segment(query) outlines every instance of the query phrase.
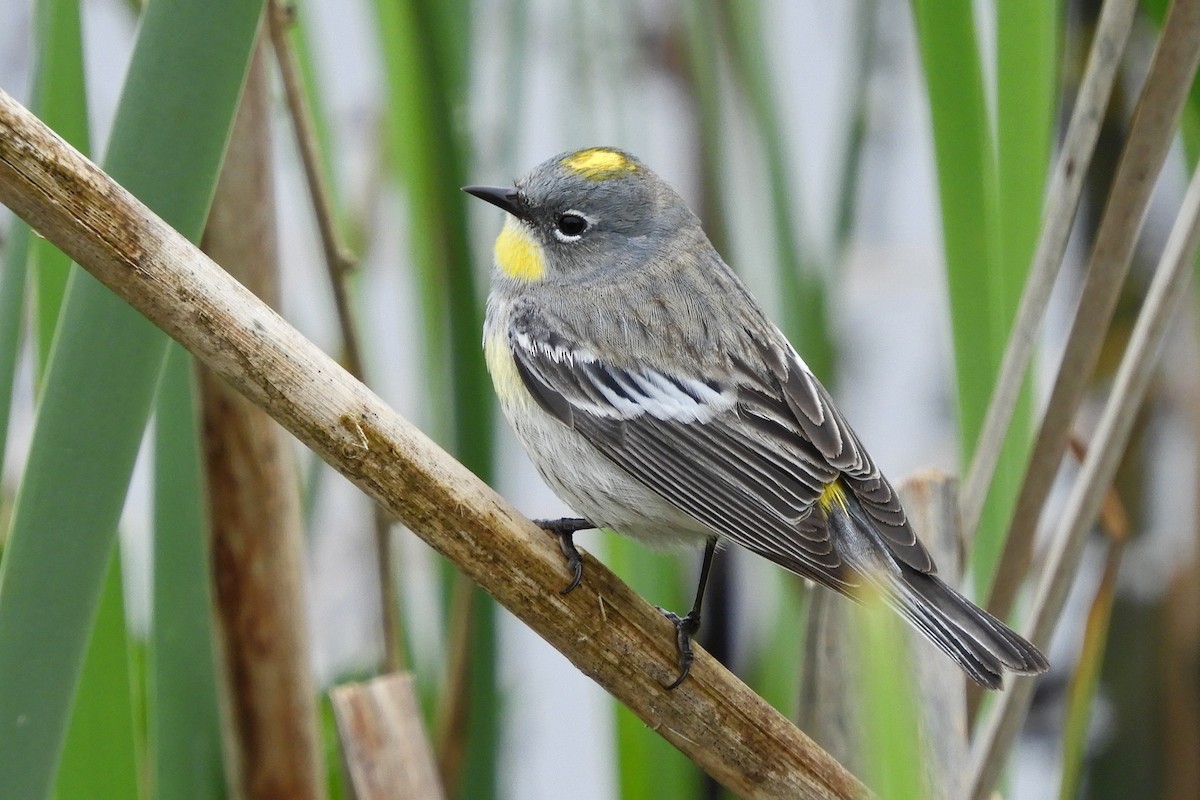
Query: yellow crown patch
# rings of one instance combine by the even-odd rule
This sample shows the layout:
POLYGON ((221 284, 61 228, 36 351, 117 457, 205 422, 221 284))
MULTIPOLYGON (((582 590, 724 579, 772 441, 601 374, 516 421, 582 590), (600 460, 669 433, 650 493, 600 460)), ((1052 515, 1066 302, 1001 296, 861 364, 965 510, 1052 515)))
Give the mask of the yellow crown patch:
POLYGON ((606 148, 592 148, 577 152, 563 159, 561 163, 563 167, 590 180, 602 180, 622 174, 637 171, 637 166, 628 157, 617 151, 606 148))

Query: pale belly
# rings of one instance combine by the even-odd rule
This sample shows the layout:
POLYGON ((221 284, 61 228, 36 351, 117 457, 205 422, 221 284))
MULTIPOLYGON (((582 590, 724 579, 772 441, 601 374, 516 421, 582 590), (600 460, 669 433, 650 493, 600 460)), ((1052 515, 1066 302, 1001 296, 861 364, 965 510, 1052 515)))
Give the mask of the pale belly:
POLYGON ((597 525, 638 539, 654 548, 671 548, 683 546, 701 546, 714 532, 635 480, 593 448, 583 437, 541 409, 524 388, 506 343, 499 337, 489 337, 485 347, 489 371, 506 417, 533 463, 547 483, 575 512, 597 525))
POLYGON ((678 509, 659 495, 631 478, 622 470, 593 449, 581 436, 547 415, 548 422, 533 422, 524 412, 508 415, 510 423, 534 464, 547 483, 571 508, 597 525, 638 539, 649 546, 657 548, 700 546, 714 533, 704 525, 678 509))

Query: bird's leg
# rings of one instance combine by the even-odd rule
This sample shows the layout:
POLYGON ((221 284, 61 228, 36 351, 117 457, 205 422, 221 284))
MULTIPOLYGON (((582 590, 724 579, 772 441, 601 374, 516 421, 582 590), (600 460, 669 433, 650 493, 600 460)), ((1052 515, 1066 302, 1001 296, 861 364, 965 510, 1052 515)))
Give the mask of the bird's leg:
POLYGON ((678 687, 688 676, 693 659, 692 639, 700 628, 702 602, 714 558, 717 541, 715 537, 709 539, 706 544, 696 596, 691 610, 682 618, 671 612, 659 608, 676 627, 676 639, 679 656, 680 675, 665 689, 672 690, 678 687))
POLYGON ((536 525, 557 537, 560 549, 567 561, 567 565, 572 572, 572 580, 564 589, 560 590, 560 594, 568 594, 578 586, 582 579, 583 571, 583 564, 581 556, 573 542, 573 535, 580 530, 588 530, 597 527, 590 521, 583 518, 561 518, 552 520, 534 520, 536 525))

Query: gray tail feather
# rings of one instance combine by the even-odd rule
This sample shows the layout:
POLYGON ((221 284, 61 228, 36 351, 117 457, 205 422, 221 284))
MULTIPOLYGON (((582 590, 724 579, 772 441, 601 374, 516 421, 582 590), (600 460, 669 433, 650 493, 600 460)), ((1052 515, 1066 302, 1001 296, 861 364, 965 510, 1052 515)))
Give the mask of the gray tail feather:
POLYGON ((888 555, 887 546, 855 498, 848 496, 849 504, 844 513, 832 512, 827 519, 842 555, 857 572, 882 591, 887 602, 959 665, 973 680, 990 689, 1002 688, 1004 669, 1023 675, 1045 672, 1049 663, 1038 649, 991 614, 977 606, 933 574, 922 572, 888 555))
POLYGON ((1001 689, 1003 671, 1007 669, 1018 674, 1038 674, 1048 669, 1048 662, 1037 648, 989 613, 975 605, 934 575, 924 574, 901 564, 901 574, 889 589, 890 601, 902 615, 961 666, 972 679, 990 689, 1001 689))

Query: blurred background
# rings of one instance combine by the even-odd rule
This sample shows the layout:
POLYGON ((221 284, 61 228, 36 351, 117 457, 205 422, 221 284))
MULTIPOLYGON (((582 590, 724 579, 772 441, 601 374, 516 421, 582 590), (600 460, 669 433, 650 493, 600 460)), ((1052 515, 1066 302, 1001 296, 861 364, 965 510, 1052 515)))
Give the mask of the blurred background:
MULTIPOLYGON (((299 1, 290 34, 330 188, 334 222, 355 263, 347 283, 367 384, 532 518, 571 513, 539 479, 494 407, 482 368, 479 323, 501 211, 469 200, 457 191, 465 183, 506 184, 555 153, 592 145, 616 146, 633 152, 682 191, 719 248, 830 389, 878 463, 895 482, 927 466, 962 473, 974 444, 1040 223, 1049 166, 1072 103, 1100 3, 862 1, 617 0, 606 4, 549 0, 299 1)), ((1177 320, 1116 484, 1132 538, 1123 551, 1100 678, 1080 728, 1063 724, 1066 700, 1111 541, 1098 534, 1081 569, 1005 788, 1005 797, 1195 797, 1200 792, 1200 605, 1196 546, 1199 379, 1195 298, 1177 320)), ((452 797, 581 798, 721 796, 702 774, 508 613, 457 583, 453 571, 418 539, 397 525, 388 539, 390 604, 452 797), (444 756, 454 740, 465 748, 456 761, 444 756)), ((386 664, 377 537, 370 501, 308 452, 295 446, 304 546, 299 595, 316 688, 379 674, 386 664)), ((84 139, 71 139, 103 165, 143 13, 135 2, 7 0, 0 5, 0 87, 59 127, 38 108, 74 102, 84 139), (53 55, 74 49, 84 94, 44 79, 53 55)), ((968 566, 972 595, 983 596, 1000 549, 1036 419, 1055 376, 1083 267, 1162 18, 1164 2, 1146 2, 1138 13, 1038 355, 968 566)), ((62 767, 51 766, 60 798, 80 795, 56 769, 94 776, 117 762, 134 764, 114 781, 137 795, 167 797, 154 787, 153 629, 162 612, 155 604, 156 468, 150 438, 129 483, 119 527, 121 619, 109 629, 131 698, 114 713, 132 714, 132 755, 89 761, 86 734, 74 716, 62 767)), ((795 719, 808 591, 781 569, 726 552, 700 641, 785 713, 795 719)), ((330 354, 348 353, 290 117, 274 61, 268 61, 281 314, 330 354)), ((34 439, 36 408, 55 322, 13 216, 0 208, 0 247, 9 272, 28 264, 1 404, 0 543, 4 544, 34 439)), ((1076 428, 1085 443, 1177 208, 1200 133, 1200 102, 1192 98, 1180 138, 1164 169, 1094 387, 1076 428)), ((611 534, 586 532, 577 539, 656 605, 683 610, 690 603, 699 554, 652 554, 611 534)), ((346 796, 325 703, 321 710, 330 796, 346 796)), ((1051 527, 1076 465, 1068 458, 1042 526, 1051 527)), ((144 123, 170 135, 173 120, 150 112, 144 123)), ((224 796, 224 780, 195 797, 224 796)))

